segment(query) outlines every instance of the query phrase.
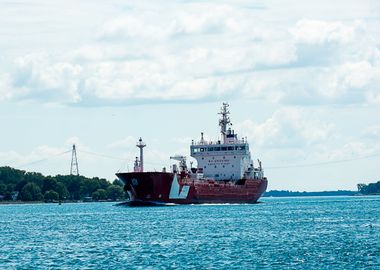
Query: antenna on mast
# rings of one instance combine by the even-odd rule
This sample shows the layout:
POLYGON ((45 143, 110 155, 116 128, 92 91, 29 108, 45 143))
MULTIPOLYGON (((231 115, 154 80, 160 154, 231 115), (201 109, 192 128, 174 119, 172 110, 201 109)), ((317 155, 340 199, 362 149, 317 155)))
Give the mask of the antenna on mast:
POLYGON ((222 116, 220 120, 219 119, 219 124, 221 128, 221 134, 223 143, 227 142, 226 141, 226 137, 227 129, 228 124, 230 124, 230 119, 228 115, 230 114, 229 109, 228 111, 229 104, 227 103, 223 103, 223 105, 221 109, 221 112, 217 114, 223 115, 222 116))
POLYGON ((79 176, 78 162, 77 159, 76 147, 74 143, 72 149, 72 157, 71 162, 70 175, 75 175, 79 176))

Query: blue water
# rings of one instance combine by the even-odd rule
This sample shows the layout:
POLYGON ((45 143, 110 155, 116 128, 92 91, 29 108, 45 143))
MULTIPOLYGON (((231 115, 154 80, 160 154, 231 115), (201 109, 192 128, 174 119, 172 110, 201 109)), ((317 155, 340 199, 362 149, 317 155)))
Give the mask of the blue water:
POLYGON ((46 204, 30 205, 0 205, 0 269, 259 269, 380 269, 380 197, 324 197, 302 198, 261 198, 264 203, 253 205, 200 205, 132 208, 126 207, 116 207, 111 203, 46 204))

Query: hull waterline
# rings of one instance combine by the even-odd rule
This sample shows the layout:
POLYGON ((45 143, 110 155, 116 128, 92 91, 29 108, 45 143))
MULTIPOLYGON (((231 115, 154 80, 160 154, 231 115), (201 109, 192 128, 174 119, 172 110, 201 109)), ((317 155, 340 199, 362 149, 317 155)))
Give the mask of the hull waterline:
POLYGON ((239 184, 234 183, 227 181, 216 181, 209 179, 192 180, 187 178, 182 178, 178 174, 162 172, 134 172, 132 173, 117 173, 118 178, 123 181, 125 190, 129 195, 131 200, 130 205, 135 206, 169 204, 193 204, 216 203, 256 203, 261 196, 265 191, 267 187, 267 179, 246 179, 239 184))

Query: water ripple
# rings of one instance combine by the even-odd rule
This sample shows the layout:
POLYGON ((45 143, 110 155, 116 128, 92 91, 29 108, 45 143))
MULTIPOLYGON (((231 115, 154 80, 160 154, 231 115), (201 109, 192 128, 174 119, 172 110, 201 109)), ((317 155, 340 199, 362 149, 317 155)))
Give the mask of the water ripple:
POLYGON ((263 198, 264 203, 255 205, 197 205, 166 207, 148 207, 138 208, 116 207, 109 203, 102 203, 19 205, 0 205, 0 269, 201 269, 352 269, 362 268, 373 269, 380 269, 380 197, 315 197, 313 198, 263 198))

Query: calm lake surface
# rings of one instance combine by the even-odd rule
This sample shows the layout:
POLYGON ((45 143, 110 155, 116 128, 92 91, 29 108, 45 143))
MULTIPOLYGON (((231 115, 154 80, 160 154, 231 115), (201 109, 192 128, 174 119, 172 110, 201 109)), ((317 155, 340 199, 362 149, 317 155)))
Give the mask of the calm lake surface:
POLYGON ((261 198, 262 203, 254 205, 199 205, 131 208, 127 207, 117 207, 110 203, 49 204, 27 205, 0 205, 0 269, 254 269, 380 269, 380 196, 372 197, 321 197, 287 198, 261 198))

